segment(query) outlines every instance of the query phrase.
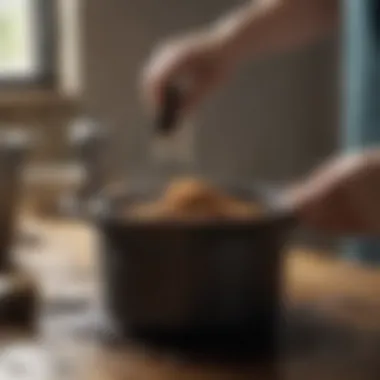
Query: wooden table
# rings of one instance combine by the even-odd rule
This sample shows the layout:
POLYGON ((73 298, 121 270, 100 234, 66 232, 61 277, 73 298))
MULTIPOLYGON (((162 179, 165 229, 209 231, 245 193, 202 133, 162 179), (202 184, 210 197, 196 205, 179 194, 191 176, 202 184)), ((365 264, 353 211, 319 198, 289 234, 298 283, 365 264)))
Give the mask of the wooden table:
POLYGON ((99 290, 96 264, 97 234, 87 225, 51 221, 28 221, 24 224, 35 229, 41 237, 41 241, 33 247, 18 247, 17 257, 38 279, 44 299, 44 304, 38 334, 32 335, 2 329, 0 337, 0 379, 56 380, 60 379, 87 380, 114 380, 261 379, 318 380, 341 379, 380 380, 380 270, 361 268, 355 265, 324 257, 306 250, 295 250, 289 253, 286 264, 286 313, 288 325, 282 357, 274 363, 255 364, 251 362, 232 363, 194 362, 185 356, 168 352, 157 352, 148 348, 131 344, 118 347, 101 343, 93 326, 97 326, 97 295, 99 290), (299 341, 287 346, 287 338, 296 335, 299 341))

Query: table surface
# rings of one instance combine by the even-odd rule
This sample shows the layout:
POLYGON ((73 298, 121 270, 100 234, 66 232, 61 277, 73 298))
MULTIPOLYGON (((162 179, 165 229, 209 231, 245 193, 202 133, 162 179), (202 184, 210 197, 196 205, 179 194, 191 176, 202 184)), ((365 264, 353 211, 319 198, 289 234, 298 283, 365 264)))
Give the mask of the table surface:
POLYGON ((288 253, 285 266, 286 278, 286 314, 289 325, 290 336, 297 330, 301 341, 294 347, 285 348, 282 357, 274 363, 233 362, 195 361, 178 353, 158 351, 134 344, 119 346, 102 343, 96 332, 98 314, 94 312, 100 285, 96 275, 97 234, 90 227, 83 224, 66 222, 25 220, 22 227, 33 230, 41 239, 33 245, 20 246, 15 250, 17 259, 35 275, 41 288, 44 304, 37 332, 30 334, 0 328, 0 379, 54 380, 59 379, 90 380, 116 380, 247 379, 297 379, 320 380, 339 379, 378 380, 380 376, 380 364, 378 357, 380 346, 380 270, 361 267, 303 249, 294 249, 288 253))

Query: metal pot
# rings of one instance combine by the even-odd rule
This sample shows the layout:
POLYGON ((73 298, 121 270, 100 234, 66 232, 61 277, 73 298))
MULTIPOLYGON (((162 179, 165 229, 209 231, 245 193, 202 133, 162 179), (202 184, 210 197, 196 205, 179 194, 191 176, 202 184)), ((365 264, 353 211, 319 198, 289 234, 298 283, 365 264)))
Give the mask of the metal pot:
POLYGON ((119 333, 178 340, 189 343, 194 341, 211 342, 216 345, 229 341, 232 336, 239 345, 249 341, 261 349, 273 347, 281 305, 282 251, 287 234, 294 220, 292 215, 279 206, 276 193, 263 186, 224 186, 230 193, 243 198, 256 200, 268 206, 268 213, 258 220, 234 221, 180 222, 138 222, 122 220, 117 214, 119 207, 135 201, 159 196, 162 188, 158 186, 141 186, 108 198, 108 213, 97 220, 103 239, 101 256, 104 281, 104 298, 106 309, 117 327, 119 333))

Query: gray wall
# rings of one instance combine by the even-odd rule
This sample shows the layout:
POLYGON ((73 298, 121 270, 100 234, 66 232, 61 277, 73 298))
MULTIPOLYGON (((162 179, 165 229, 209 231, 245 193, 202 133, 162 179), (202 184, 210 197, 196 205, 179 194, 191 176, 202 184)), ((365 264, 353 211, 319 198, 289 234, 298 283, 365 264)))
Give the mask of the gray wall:
MULTIPOLYGON (((259 177, 282 180, 298 176, 319 162, 335 148, 337 130, 336 73, 336 45, 332 40, 296 53, 252 65, 206 104, 198 118, 197 158, 203 171, 229 177, 259 177)), ((208 0, 204 1, 180 0, 87 0, 85 11, 85 102, 90 112, 105 122, 112 132, 113 139, 112 152, 113 162, 117 162, 117 169, 128 175, 147 167, 146 152, 149 121, 144 112, 137 89, 139 73, 153 46, 164 38, 205 23, 242 1, 224 0, 208 0)))

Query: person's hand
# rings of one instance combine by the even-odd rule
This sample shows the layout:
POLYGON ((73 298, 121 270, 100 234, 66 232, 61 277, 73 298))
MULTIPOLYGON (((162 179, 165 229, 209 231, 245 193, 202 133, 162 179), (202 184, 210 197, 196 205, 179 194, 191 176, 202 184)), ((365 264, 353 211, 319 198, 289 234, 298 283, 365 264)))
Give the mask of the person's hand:
POLYGON ((305 181, 291 190, 288 194, 288 199, 296 210, 302 222, 308 225, 322 230, 344 234, 362 235, 371 234, 380 234, 380 150, 372 150, 359 154, 355 154, 335 159, 320 168, 305 181))
POLYGON ((165 88, 173 81, 179 81, 184 80, 189 82, 189 86, 185 91, 182 107, 183 111, 187 112, 200 104, 203 99, 228 77, 234 66, 234 60, 226 40, 220 34, 212 30, 191 34, 166 43, 155 51, 152 57, 149 61, 143 72, 143 88, 145 97, 153 108, 161 107, 163 96, 165 88))

